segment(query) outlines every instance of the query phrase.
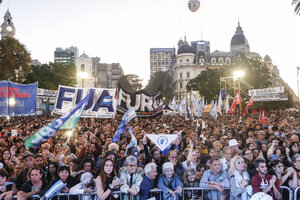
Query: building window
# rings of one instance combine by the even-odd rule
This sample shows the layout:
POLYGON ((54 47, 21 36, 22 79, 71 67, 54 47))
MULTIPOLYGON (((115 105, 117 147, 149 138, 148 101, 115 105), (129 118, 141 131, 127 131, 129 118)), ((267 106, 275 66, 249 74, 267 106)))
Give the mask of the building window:
POLYGON ((190 72, 187 72, 187 78, 190 78, 190 72))
POLYGON ((219 64, 223 64, 224 60, 223 62, 223 58, 218 58, 218 62, 219 64))
POLYGON ((186 59, 186 62, 188 66, 189 64, 189 59, 186 59))
POLYGON ((226 58, 226 64, 230 64, 230 58, 226 58))
POLYGON ((85 71, 85 67, 83 63, 81 66, 81 72, 84 72, 85 71))
POLYGON ((216 63, 216 58, 214 57, 212 58, 211 59, 211 63, 214 64, 216 63))
POLYGON ((182 73, 181 74, 180 72, 179 77, 182 78, 182 73))
POLYGON ((180 60, 180 67, 182 64, 182 60, 180 60))
POLYGON ((180 83, 180 89, 184 88, 183 87, 183 85, 181 81, 180 83))

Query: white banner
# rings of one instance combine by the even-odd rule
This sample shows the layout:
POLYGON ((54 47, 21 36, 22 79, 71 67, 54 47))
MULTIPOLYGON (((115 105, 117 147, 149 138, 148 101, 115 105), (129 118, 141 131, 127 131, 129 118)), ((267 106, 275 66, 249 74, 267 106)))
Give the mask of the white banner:
POLYGON ((267 88, 259 89, 248 90, 248 94, 251 98, 252 94, 254 96, 265 95, 269 94, 284 93, 284 86, 280 86, 280 87, 267 88))
POLYGON ((283 101, 288 100, 288 94, 286 93, 282 93, 284 94, 269 94, 263 95, 253 96, 253 102, 268 101, 283 101))
POLYGON ((65 86, 59 86, 58 90, 55 104, 54 109, 54 114, 62 115, 68 112, 86 96, 91 92, 92 97, 90 99, 84 111, 81 116, 91 118, 114 118, 115 113, 116 109, 117 100, 114 98, 115 94, 115 89, 91 88, 77 88, 65 86))
POLYGON ((176 139, 178 135, 176 134, 162 134, 158 135, 152 134, 147 134, 146 136, 162 151, 163 151, 176 139))

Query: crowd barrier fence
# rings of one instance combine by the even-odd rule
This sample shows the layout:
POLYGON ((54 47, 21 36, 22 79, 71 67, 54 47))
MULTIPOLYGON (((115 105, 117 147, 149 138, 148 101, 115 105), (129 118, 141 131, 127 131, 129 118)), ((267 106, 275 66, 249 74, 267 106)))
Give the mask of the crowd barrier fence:
MULTIPOLYGON (((207 194, 207 192, 211 191, 220 193, 220 192, 216 190, 211 188, 205 189, 198 187, 193 187, 191 188, 183 188, 183 191, 179 198, 178 194, 175 200, 180 199, 184 200, 191 199, 199 199, 200 195, 202 200, 206 199, 204 198, 207 194)), ((50 198, 50 200, 99 200, 99 199, 96 194, 97 193, 89 194, 82 194, 74 195, 66 193, 59 193, 50 198)), ((298 198, 297 194, 300 190, 300 186, 295 189, 295 191, 294 191, 288 187, 284 186, 280 187, 282 195, 284 191, 288 191, 288 200, 298 200, 298 198)), ((152 189, 151 192, 151 197, 156 197, 157 200, 163 200, 163 193, 161 189, 152 189)), ((115 191, 109 196, 108 200, 114 200, 113 196, 111 195, 118 195, 118 199, 123 200, 126 195, 129 195, 121 191, 115 191)), ((30 197, 34 200, 38 200, 42 198, 41 197, 37 195, 30 197)), ((229 189, 225 189, 225 193, 229 196, 230 194, 229 189)), ((14 196, 13 199, 16 200, 18 196, 14 196)), ((128 198, 129 200, 132 198, 128 198)))

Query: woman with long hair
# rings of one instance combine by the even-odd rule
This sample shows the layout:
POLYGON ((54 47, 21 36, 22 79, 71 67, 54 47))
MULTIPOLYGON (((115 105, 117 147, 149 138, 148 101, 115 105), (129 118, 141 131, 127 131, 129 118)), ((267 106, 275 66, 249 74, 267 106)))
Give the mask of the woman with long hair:
POLYGON ((14 167, 13 169, 13 164, 11 162, 11 153, 9 149, 8 148, 4 148, 6 149, 3 149, 1 154, 1 158, 0 162, 4 163, 3 164, 4 169, 5 168, 9 175, 9 176, 13 175, 14 167))
POLYGON ((54 162, 50 162, 48 166, 47 179, 48 183, 49 183, 58 179, 59 179, 58 170, 59 166, 58 163, 54 162))
MULTIPOLYGON (((110 195, 112 191, 116 190, 120 183, 120 179, 117 176, 117 175, 113 160, 107 158, 102 162, 100 172, 96 179, 96 192, 99 199, 103 200, 109 198, 110 195)), ((119 196, 117 195, 113 195, 112 198, 116 198, 119 196)))
POLYGON ((240 156, 235 156, 231 159, 230 164, 229 174, 230 176, 230 199, 233 200, 246 200, 250 199, 250 193, 251 195, 250 189, 251 185, 249 185, 250 181, 250 177, 246 169, 245 168, 244 159, 240 156))

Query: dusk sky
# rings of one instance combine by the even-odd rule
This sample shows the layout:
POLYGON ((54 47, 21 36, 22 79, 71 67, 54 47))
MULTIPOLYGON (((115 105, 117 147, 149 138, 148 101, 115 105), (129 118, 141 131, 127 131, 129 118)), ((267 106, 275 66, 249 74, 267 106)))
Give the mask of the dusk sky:
POLYGON ((8 7, 13 17, 13 22, 16 28, 16 38, 27 47, 31 54, 33 59, 37 59, 43 63, 54 62, 54 51, 56 47, 66 48, 72 46, 78 47, 80 54, 84 52, 90 56, 99 56, 102 63, 120 63, 126 74, 131 73, 137 74, 144 79, 144 84, 149 80, 150 68, 149 54, 150 48, 177 48, 178 39, 186 37, 188 42, 203 39, 211 42, 211 53, 215 50, 230 51, 230 41, 235 32, 239 20, 250 46, 250 51, 259 53, 263 57, 267 54, 271 57, 274 64, 278 66, 281 76, 294 90, 297 95, 297 85, 296 66, 300 66, 300 16, 296 16, 293 12, 292 0, 201 0, 201 5, 199 10, 193 14, 187 7, 188 0, 8 0, 3 0, 0 9, 0 15, 4 16, 8 7))

